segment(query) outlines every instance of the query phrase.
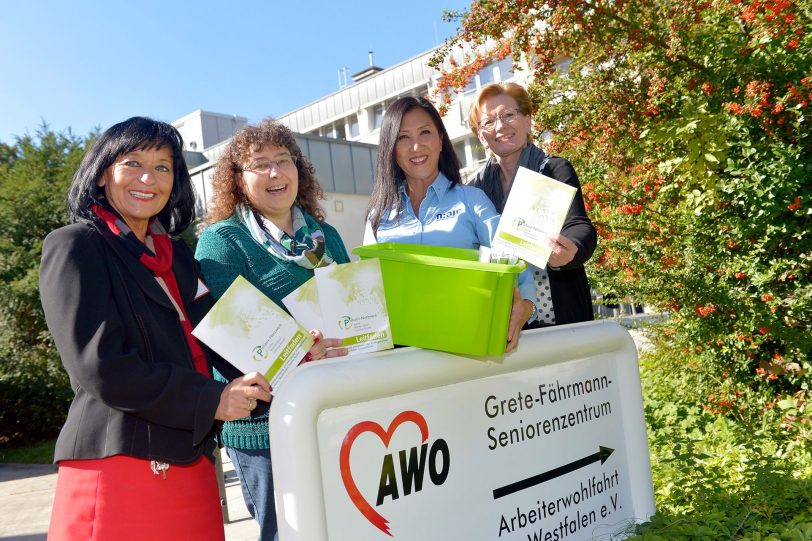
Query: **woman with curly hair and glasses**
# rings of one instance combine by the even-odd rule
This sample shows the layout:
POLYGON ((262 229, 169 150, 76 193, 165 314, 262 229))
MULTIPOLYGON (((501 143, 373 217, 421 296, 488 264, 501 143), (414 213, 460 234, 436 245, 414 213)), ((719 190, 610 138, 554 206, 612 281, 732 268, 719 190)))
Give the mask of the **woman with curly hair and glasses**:
MULTIPOLYGON (((233 137, 216 165, 213 181, 213 201, 207 219, 208 226, 199 239, 195 253, 214 298, 219 298, 240 274, 285 310, 283 298, 310 279, 317 267, 350 261, 338 232, 325 222, 324 213, 317 202, 324 197, 313 166, 302 153, 290 130, 275 119, 265 119, 258 125, 245 127, 233 137)), ((266 410, 263 414, 225 423, 221 439, 240 479, 247 508, 261 526, 260 540, 271 541, 277 532, 270 453, 268 414, 266 410)), ((339 339, 324 338, 319 330, 312 330, 316 342, 305 357, 305 361, 347 355, 339 339)))

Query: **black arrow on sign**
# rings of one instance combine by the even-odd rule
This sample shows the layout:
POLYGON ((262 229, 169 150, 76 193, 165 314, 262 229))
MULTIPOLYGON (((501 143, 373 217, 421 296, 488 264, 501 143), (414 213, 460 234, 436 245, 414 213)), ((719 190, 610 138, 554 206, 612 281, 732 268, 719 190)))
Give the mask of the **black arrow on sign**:
POLYGON ((494 500, 542 483, 566 474, 599 461, 603 464, 613 452, 615 450, 607 447, 599 446, 598 452, 567 464, 507 485, 496 489, 493 492, 494 500))

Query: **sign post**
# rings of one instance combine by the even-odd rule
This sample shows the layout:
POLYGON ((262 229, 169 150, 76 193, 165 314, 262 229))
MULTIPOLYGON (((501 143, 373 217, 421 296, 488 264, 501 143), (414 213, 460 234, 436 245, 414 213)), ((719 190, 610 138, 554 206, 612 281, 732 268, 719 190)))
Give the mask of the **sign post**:
POLYGON ((612 322, 595 322, 524 332, 517 351, 499 358, 467 357, 428 350, 409 348, 305 365, 297 369, 275 397, 271 410, 271 448, 280 539, 284 541, 417 539, 426 540, 452 539, 570 541, 622 535, 654 513, 653 492, 635 344, 624 328, 612 322))

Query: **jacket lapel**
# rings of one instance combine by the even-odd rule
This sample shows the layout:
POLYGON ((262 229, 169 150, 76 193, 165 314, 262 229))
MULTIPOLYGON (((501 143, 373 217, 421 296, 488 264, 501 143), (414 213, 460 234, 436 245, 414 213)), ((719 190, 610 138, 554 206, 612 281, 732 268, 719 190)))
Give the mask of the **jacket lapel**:
POLYGON ((157 303, 174 311, 176 311, 170 299, 158 283, 151 271, 135 258, 125 247, 121 245, 121 240, 114 235, 105 227, 101 227, 95 226, 120 262, 119 268, 123 268, 124 275, 124 279, 131 278, 144 293, 157 303))

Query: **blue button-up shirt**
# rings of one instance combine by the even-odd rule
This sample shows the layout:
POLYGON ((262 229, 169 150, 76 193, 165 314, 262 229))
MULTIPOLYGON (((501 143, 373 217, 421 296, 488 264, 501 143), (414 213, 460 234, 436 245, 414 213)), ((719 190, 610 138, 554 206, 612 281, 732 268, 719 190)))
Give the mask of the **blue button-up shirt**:
POLYGON ((400 209, 393 209, 388 216, 382 218, 376 237, 372 231, 371 226, 368 222, 364 238, 364 244, 379 242, 395 242, 474 249, 478 249, 480 245, 489 246, 498 225, 499 216, 494 206, 482 190, 468 186, 458 185, 452 188, 451 183, 441 172, 429 187, 416 216, 404 182, 400 187, 401 201, 400 209))
MULTIPOLYGON (((483 246, 490 247, 498 225, 500 216, 486 194, 480 189, 460 184, 452 187, 451 182, 440 172, 429 187, 416 216, 404 182, 400 187, 401 201, 400 209, 393 209, 388 216, 382 218, 376 235, 372 231, 371 223, 367 221, 364 238, 364 245, 380 242, 394 242, 473 249, 483 246)), ((535 302, 535 284, 528 269, 519 275, 519 286, 521 298, 535 302)))

